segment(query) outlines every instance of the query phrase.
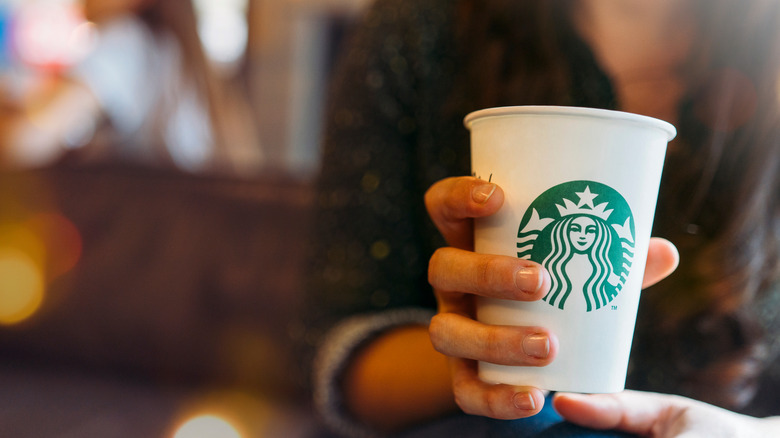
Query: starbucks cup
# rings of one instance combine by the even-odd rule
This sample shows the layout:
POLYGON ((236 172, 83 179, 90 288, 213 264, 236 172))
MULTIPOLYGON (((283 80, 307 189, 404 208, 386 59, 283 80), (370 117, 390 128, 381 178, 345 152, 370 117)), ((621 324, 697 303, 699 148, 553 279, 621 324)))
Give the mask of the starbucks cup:
POLYGON ((479 362, 479 377, 486 382, 533 386, 548 390, 593 393, 617 392, 624 389, 628 362, 652 225, 667 144, 677 133, 669 123, 648 117, 608 110, 568 107, 527 106, 494 108, 477 111, 465 117, 465 125, 471 132, 472 171, 474 176, 498 184, 505 192, 505 203, 495 215, 477 220, 475 224, 475 250, 480 253, 512 256, 535 261, 546 268, 552 279, 551 289, 543 299, 532 303, 479 297, 477 305, 477 319, 487 324, 546 327, 559 338, 559 351, 552 364, 542 367, 506 366, 479 362))

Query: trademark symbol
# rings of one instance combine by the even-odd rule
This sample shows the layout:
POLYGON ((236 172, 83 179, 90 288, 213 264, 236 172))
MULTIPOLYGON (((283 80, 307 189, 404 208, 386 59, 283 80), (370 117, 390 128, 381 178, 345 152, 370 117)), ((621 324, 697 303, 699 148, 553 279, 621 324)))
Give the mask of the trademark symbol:
POLYGON ((617 310, 618 308, 618 306, 614 305, 610 307, 613 309, 611 310, 617 310))

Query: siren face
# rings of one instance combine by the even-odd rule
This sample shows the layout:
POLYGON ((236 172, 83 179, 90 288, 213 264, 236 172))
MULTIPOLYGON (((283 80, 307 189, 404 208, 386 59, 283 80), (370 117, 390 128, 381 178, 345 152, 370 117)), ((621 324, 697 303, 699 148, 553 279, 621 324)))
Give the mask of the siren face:
POLYGON ((575 218, 569 227, 569 236, 573 246, 576 251, 582 253, 586 252, 592 245, 596 238, 597 231, 598 229, 594 220, 586 216, 580 216, 582 217, 575 218))

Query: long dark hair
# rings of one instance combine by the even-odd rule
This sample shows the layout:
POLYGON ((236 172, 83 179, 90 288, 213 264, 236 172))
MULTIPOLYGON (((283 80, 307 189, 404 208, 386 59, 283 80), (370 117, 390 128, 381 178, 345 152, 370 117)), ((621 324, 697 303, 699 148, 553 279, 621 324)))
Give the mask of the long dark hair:
MULTIPOLYGON (((780 239, 780 101, 777 82, 780 77, 780 2, 769 0, 734 2, 730 0, 694 0, 699 32, 689 61, 680 68, 689 88, 680 105, 679 135, 668 156, 653 233, 671 239, 681 251, 681 266, 670 278, 643 294, 630 385, 637 388, 679 393, 731 408, 742 408, 753 396, 758 378, 771 357, 768 347, 767 318, 761 319, 759 309, 777 288, 780 239)), ((453 107, 465 110, 502 105, 533 104, 581 105, 620 109, 610 83, 571 23, 573 0, 460 0, 455 29, 466 70, 455 86, 453 107)))

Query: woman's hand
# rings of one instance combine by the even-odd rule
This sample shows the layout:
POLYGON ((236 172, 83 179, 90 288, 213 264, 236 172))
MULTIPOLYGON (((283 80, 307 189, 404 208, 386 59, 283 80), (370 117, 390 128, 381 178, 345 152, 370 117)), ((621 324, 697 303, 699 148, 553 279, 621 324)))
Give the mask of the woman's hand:
MULTIPOLYGON (((429 261, 429 279, 438 300, 439 312, 432 320, 429 331, 433 345, 437 350, 450 358, 453 389, 457 404, 466 413, 502 419, 515 419, 534 415, 540 411, 544 402, 544 394, 539 388, 488 384, 478 379, 476 361, 480 360, 498 364, 526 366, 545 366, 553 360, 558 350, 558 341, 554 334, 542 327, 492 326, 475 321, 475 296, 481 296, 526 301, 539 300, 548 292, 551 281, 549 275, 539 264, 513 257, 477 254, 473 252, 473 218, 489 216, 497 212, 503 203, 504 197, 502 189, 494 184, 471 177, 442 179, 426 192, 425 201, 429 215, 450 246, 438 250, 429 261)), ((654 238, 651 242, 644 282, 645 286, 655 283, 673 271, 677 264, 677 251, 670 242, 654 238)))
POLYGON ((616 394, 585 395, 557 393, 552 403, 557 411, 568 421, 590 428, 604 430, 608 429, 621 431, 654 438, 695 437, 727 438, 780 436, 780 418, 761 419, 742 415, 701 402, 679 396, 629 391, 616 394))
POLYGON ((451 358, 450 362, 454 393, 457 404, 466 413, 504 419, 515 419, 537 414, 544 404, 544 393, 537 388, 487 384, 477 378, 476 360, 509 365, 542 366, 552 362, 558 347, 557 338, 542 327, 489 326, 475 321, 474 297, 478 295, 499 298, 529 301, 541 299, 550 287, 550 277, 537 263, 506 256, 484 255, 473 253, 473 218, 488 216, 496 213, 503 203, 503 192, 498 186, 475 178, 449 178, 434 184, 426 194, 425 201, 430 216, 451 247, 439 249, 431 258, 429 266, 429 280, 437 296, 439 312, 431 321, 430 336, 436 350, 451 358))

